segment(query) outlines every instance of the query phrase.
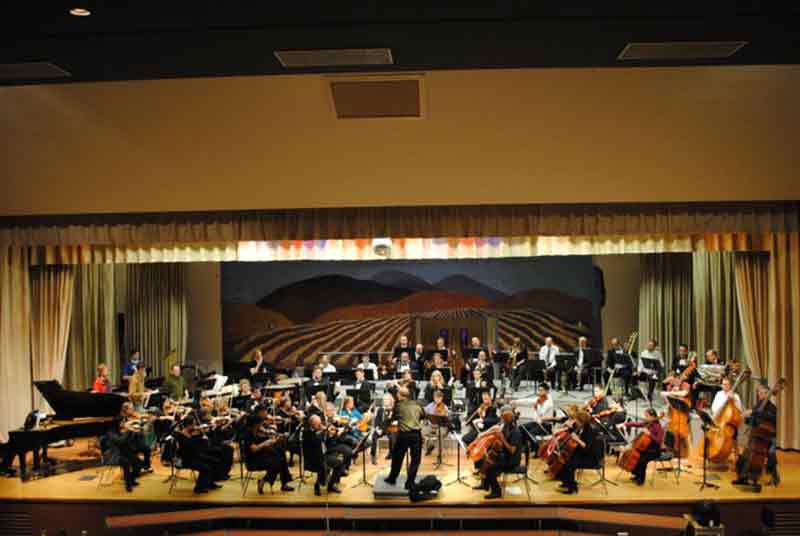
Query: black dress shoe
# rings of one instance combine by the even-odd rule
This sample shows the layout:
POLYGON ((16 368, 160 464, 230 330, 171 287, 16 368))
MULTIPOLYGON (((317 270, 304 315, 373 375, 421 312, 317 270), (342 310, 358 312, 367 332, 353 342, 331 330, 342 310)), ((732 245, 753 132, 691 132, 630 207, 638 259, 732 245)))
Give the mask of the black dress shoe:
POLYGON ((371 461, 372 465, 377 465, 378 461, 377 462, 377 457, 376 455, 372 455, 371 457, 371 461))
POLYGON ((220 489, 223 487, 220 485, 215 483, 211 483, 209 486, 210 491, 211 490, 220 489))
POLYGON ((132 492, 133 490, 133 485, 129 483, 126 483, 125 488, 127 492, 132 492))
POLYGON ((748 484, 748 480, 745 478, 737 478, 736 480, 732 481, 732 484, 735 485, 746 485, 748 484))
POLYGON ((314 488, 314 492, 315 496, 321 496, 321 489, 319 484, 315 484, 314 488))
POLYGON ((393 486, 396 485, 396 481, 395 479, 391 479, 387 477, 388 478, 384 478, 384 482, 388 484, 393 486))
POLYGON ((484 496, 484 499, 488 500, 500 498, 502 497, 502 495, 501 491, 497 490, 495 490, 484 496))
POLYGON ((282 485, 281 487, 281 491, 287 492, 294 491, 294 488, 288 485, 282 485))
POLYGON ((342 491, 336 484, 333 484, 328 486, 327 490, 331 493, 335 493, 339 494, 343 492, 342 491))
POLYGON ((258 494, 262 495, 264 491, 265 478, 262 478, 257 481, 257 488, 258 494))
POLYGON ((564 494, 576 494, 578 490, 576 486, 568 486, 567 488, 560 490, 559 491, 564 494))

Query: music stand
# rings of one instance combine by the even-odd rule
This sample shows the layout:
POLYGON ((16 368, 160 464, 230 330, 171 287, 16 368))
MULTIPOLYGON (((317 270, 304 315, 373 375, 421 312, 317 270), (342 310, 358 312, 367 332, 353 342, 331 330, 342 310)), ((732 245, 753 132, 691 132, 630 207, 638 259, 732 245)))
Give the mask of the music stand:
POLYGON ((527 362, 528 363, 526 373, 530 377, 528 378, 533 378, 534 386, 535 391, 538 387, 538 382, 537 378, 543 378, 543 372, 545 368, 545 362, 540 359, 528 359, 527 362))
POLYGON ((699 492, 706 488, 719 489, 719 486, 707 481, 710 479, 718 479, 718 475, 713 475, 711 477, 707 474, 708 456, 708 432, 713 429, 718 429, 711 416, 707 411, 699 410, 693 410, 702 419, 703 441, 703 474, 701 482, 695 482, 695 484, 699 485, 699 492))
MULTIPOLYGON (((528 446, 526 450, 526 461, 525 465, 528 470, 522 478, 536 485, 540 484, 534 478, 530 476, 529 472, 530 466, 531 446, 538 445, 535 438, 528 430, 528 429, 521 425, 518 425, 518 429, 521 430, 523 434, 529 438, 529 441, 526 442, 528 446)), ((540 422, 535 423, 543 432, 547 432, 545 431, 540 422)))
MULTIPOLYGON (((680 421, 678 423, 677 437, 674 438, 674 446, 676 451, 678 462, 677 466, 675 470, 677 476, 676 480, 679 482, 681 473, 688 472, 682 469, 681 455, 682 451, 680 440, 681 432, 680 421)), ((667 398, 668 403, 676 410, 688 414, 690 409, 687 403, 683 399, 668 396, 667 398)), ((688 444, 686 455, 688 456, 688 444)))
POLYGON ((466 486, 472 488, 471 484, 465 481, 461 475, 460 467, 461 452, 462 448, 465 452, 467 449, 462 440, 454 431, 449 433, 456 442, 457 458, 457 477, 452 481, 445 484, 445 487, 449 486, 453 484, 459 483, 466 486))
POLYGON ((577 357, 572 353, 560 353, 556 355, 556 374, 564 373, 564 385, 562 385, 564 392, 567 392, 568 372, 576 367, 577 363, 577 357))
POLYGON ((427 417, 430 423, 437 426, 437 438, 438 448, 437 459, 434 465, 434 470, 436 470, 442 466, 447 466, 452 467, 452 464, 444 463, 442 455, 443 445, 442 429, 449 430, 451 420, 449 415, 440 415, 428 414, 427 417))
MULTIPOLYGON (((631 389, 631 394, 628 400, 630 401, 634 401, 634 413, 639 420, 638 402, 640 399, 644 399, 646 398, 640 387, 634 385, 631 389)), ((649 401, 649 407, 653 408, 652 407, 652 401, 649 401)))
POLYGON ((589 485, 590 488, 602 483, 606 494, 608 493, 606 484, 611 484, 618 487, 618 483, 612 481, 606 478, 606 455, 608 444, 608 439, 612 434, 610 430, 598 419, 594 417, 593 422, 601 431, 600 435, 603 447, 602 451, 600 473, 600 478, 596 481, 589 485))
POLYGON ((366 461, 367 441, 372 432, 371 428, 368 432, 364 434, 355 447, 354 452, 356 455, 360 452, 362 456, 362 473, 361 480, 350 488, 355 488, 364 485, 369 487, 373 487, 373 484, 367 481, 366 472, 366 461))

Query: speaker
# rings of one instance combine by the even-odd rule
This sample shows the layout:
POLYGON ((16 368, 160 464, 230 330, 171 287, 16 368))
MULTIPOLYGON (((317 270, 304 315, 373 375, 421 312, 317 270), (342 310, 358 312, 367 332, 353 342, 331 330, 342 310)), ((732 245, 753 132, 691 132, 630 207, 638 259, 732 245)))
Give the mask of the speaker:
POLYGON ((710 501, 702 501, 693 505, 691 513, 695 521, 700 525, 704 527, 716 526, 715 527, 720 526, 720 510, 717 503, 710 501))

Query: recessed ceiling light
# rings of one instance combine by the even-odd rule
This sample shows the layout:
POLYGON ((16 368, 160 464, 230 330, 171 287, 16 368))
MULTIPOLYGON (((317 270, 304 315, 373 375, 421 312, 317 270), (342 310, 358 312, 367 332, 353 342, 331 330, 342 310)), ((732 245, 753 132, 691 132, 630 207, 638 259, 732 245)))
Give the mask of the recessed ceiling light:
POLYGON ((69 10, 69 13, 74 16, 81 17, 91 16, 91 12, 89 9, 82 7, 74 7, 69 10))

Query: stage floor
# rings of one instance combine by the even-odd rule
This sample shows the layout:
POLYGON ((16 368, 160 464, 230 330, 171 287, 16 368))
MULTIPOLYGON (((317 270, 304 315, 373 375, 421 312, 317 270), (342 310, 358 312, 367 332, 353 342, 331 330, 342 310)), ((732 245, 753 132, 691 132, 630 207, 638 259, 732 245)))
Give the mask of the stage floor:
MULTIPOLYGON (((721 488, 700 490, 697 484, 702 478, 702 463, 693 459, 691 473, 682 473, 677 483, 672 473, 659 472, 652 481, 654 464, 650 464, 646 484, 640 487, 629 481, 629 473, 620 473, 612 458, 608 458, 607 478, 619 485, 588 485, 599 479, 596 471, 585 471, 581 477, 581 486, 578 495, 564 495, 557 491, 557 482, 545 479, 543 461, 532 460, 529 473, 539 484, 529 483, 530 499, 522 482, 513 482, 518 476, 507 475, 503 499, 488 501, 483 499, 484 493, 458 483, 444 487, 438 498, 423 504, 453 505, 496 504, 555 505, 642 504, 687 503, 703 498, 724 502, 788 502, 800 500, 800 452, 778 452, 782 481, 779 487, 764 486, 761 494, 732 486, 733 472, 709 472, 721 488)), ((313 475, 308 473, 306 483, 293 482, 296 491, 283 493, 275 485, 275 494, 266 489, 264 495, 258 495, 254 480, 243 498, 240 485, 238 464, 234 465, 231 480, 224 483, 223 488, 203 495, 193 495, 189 473, 184 471, 185 480, 180 480, 170 496, 165 480, 170 473, 169 467, 163 467, 154 459, 155 472, 141 477, 139 486, 130 494, 125 491, 119 469, 113 469, 111 485, 99 485, 101 468, 91 468, 23 482, 18 478, 0 478, 0 501, 84 502, 103 501, 161 502, 228 505, 247 504, 291 505, 298 506, 324 504, 381 506, 408 505, 408 499, 374 499, 371 486, 357 485, 362 477, 361 457, 353 466, 349 476, 341 481, 342 493, 318 497, 313 495, 313 475)), ((433 470, 434 455, 425 457, 419 474, 436 474, 445 485, 456 478, 455 450, 446 453, 445 462, 450 465, 433 470)), ((70 447, 51 450, 51 457, 59 459, 76 459, 86 446, 85 440, 70 447)), ((367 481, 373 483, 378 473, 388 471, 389 462, 382 459, 374 467, 368 458, 366 468, 367 481)), ((462 474, 470 485, 477 483, 462 452, 462 474)), ((292 471, 296 476, 299 468, 293 467, 292 471)))

